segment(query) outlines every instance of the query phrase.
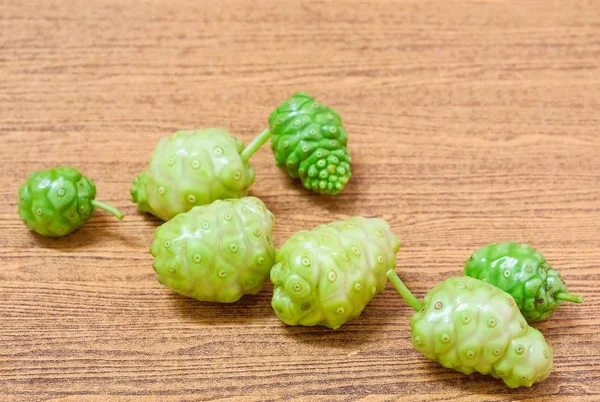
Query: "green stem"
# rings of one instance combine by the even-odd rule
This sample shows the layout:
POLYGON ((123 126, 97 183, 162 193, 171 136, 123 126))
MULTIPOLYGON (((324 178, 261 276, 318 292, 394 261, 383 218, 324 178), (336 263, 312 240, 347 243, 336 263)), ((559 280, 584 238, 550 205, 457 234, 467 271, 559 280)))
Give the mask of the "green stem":
POLYGON ((568 302, 578 303, 580 304, 584 302, 584 300, 583 296, 571 294, 569 293, 562 292, 555 294, 554 298, 555 297, 557 300, 570 301, 568 302))
POLYGON ((264 129, 258 136, 252 140, 252 142, 245 147, 241 153, 241 159, 246 163, 252 156, 260 147, 266 143, 271 136, 271 133, 269 129, 264 129))
POLYGON ((394 269, 389 269, 386 274, 389 280, 394 286, 403 299, 416 311, 419 311, 422 307, 422 302, 417 299, 401 280, 396 273, 394 269))
POLYGON ((124 218, 124 214, 121 211, 114 207, 110 205, 96 200, 91 200, 91 204, 96 207, 104 210, 115 216, 117 219, 121 220, 124 218))

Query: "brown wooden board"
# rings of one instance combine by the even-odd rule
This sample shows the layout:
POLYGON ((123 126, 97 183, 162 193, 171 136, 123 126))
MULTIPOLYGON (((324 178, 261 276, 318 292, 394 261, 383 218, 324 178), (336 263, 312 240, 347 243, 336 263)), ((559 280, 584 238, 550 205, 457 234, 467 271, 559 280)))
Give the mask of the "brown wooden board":
POLYGON ((375 401, 500 400, 600 400, 600 32, 600 1, 322 1, 0 0, 0 400, 212 400, 375 401), (349 134, 354 176, 341 196, 327 197, 308 192, 278 169, 267 145, 252 160, 258 176, 250 194, 262 198, 276 216, 276 243, 280 245, 295 231, 354 215, 379 216, 388 220, 402 242, 396 270, 419 297, 436 283, 460 272, 471 251, 489 242, 512 239, 536 246, 563 275, 572 291, 585 295, 585 305, 563 305, 550 321, 537 325, 555 350, 555 369, 548 380, 529 389, 510 390, 500 381, 480 375, 463 375, 426 360, 411 346, 409 328, 410 309, 389 285, 358 318, 335 331, 322 328, 285 327, 272 312, 270 283, 258 295, 227 306, 203 303, 176 295, 156 282, 148 249, 159 221, 139 214, 128 196, 132 179, 146 164, 158 139, 180 129, 224 126, 248 142, 266 126, 269 112, 293 92, 303 90, 339 111, 349 134), (98 199, 114 204, 127 214, 122 223, 100 210, 84 228, 63 239, 43 239, 26 229, 16 213, 18 188, 30 171, 58 165, 74 165, 97 182, 98 199))

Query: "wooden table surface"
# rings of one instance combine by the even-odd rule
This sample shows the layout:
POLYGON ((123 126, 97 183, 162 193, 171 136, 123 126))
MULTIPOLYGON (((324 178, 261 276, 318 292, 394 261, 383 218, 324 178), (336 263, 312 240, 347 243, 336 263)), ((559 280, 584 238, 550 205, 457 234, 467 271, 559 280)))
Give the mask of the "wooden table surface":
POLYGON ((322 1, 66 0, 44 1, 0 0, 0 400, 213 400, 375 401, 498 400, 600 400, 600 1, 322 1), (308 193, 276 167, 269 146, 260 150, 252 161, 258 175, 250 195, 261 197, 277 217, 276 238, 279 246, 295 231, 356 214, 386 218, 403 243, 397 258, 397 272, 420 297, 437 282, 462 272, 463 263, 474 249, 489 242, 511 239, 536 246, 561 273, 573 291, 585 295, 585 305, 563 305, 550 321, 537 325, 555 351, 555 368, 548 381, 527 389, 510 390, 500 381, 481 375, 463 375, 426 360, 411 346, 409 328, 410 309, 389 285, 358 318, 337 329, 284 326, 271 311, 271 283, 256 295, 228 305, 203 303, 174 294, 156 282, 148 249, 159 221, 139 214, 128 196, 133 177, 144 168, 158 139, 178 129, 225 126, 247 142, 265 127, 270 110, 299 89, 338 110, 349 133, 354 175, 342 195, 329 197, 308 193), (99 211, 84 228, 65 238, 46 240, 27 230, 16 215, 17 189, 31 170, 72 164, 96 181, 99 197, 127 213, 122 223, 99 211))

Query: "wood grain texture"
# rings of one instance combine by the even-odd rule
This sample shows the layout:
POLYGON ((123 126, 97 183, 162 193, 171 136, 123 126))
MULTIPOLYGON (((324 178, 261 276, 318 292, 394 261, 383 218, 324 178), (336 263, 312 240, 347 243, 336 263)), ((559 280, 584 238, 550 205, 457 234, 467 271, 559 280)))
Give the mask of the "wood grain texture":
POLYGON ((600 2, 592 0, 461 1, 322 1, 66 0, 42 1, 0 0, 0 357, 0 400, 118 401, 122 400, 317 401, 560 400, 599 401, 600 393, 600 2), (227 306, 202 303, 175 295, 155 282, 148 248, 158 221, 138 214, 128 195, 132 179, 144 167, 158 139, 179 129, 225 126, 247 141, 264 128, 269 112, 292 92, 304 90, 340 111, 350 137, 354 176, 343 193, 333 198, 306 192, 275 167, 270 150, 264 146, 252 160, 258 175, 250 194, 261 197, 277 217, 276 237, 279 245, 297 230, 357 214, 384 217, 403 241, 396 270, 420 297, 438 281, 461 272, 463 263, 473 249, 492 241, 512 239, 535 245, 563 275, 572 290, 587 297, 584 306, 562 306, 550 321, 537 325, 555 350, 555 370, 548 380, 529 389, 509 390, 499 381, 479 375, 465 376, 426 360, 411 347, 408 322, 411 311, 389 285, 358 318, 335 331, 321 328, 285 328, 270 310, 271 284, 258 295, 227 306), (27 230, 16 216, 17 188, 31 170, 64 164, 76 166, 97 182, 98 198, 120 207, 127 215, 122 223, 100 211, 83 229, 63 239, 43 239, 27 230))

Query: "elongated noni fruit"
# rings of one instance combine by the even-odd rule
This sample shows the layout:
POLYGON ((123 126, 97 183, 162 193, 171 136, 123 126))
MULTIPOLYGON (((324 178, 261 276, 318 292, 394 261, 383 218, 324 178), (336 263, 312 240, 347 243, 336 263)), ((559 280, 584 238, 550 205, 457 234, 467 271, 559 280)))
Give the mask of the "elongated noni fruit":
POLYGON ((388 270, 388 277, 400 294, 417 312, 413 314, 410 321, 412 342, 416 349, 426 357, 439 363, 445 367, 467 374, 478 372, 500 378, 510 387, 530 386, 547 378, 551 371, 553 363, 553 352, 541 333, 527 324, 512 296, 500 289, 477 279, 466 277, 452 277, 438 284, 427 294, 422 303, 408 289, 393 270, 388 270))
POLYGON ((349 219, 319 226, 310 231, 300 231, 290 237, 277 252, 277 264, 273 267, 270 277, 274 285, 272 307, 279 318, 288 325, 323 325, 334 329, 340 327, 344 322, 358 316, 373 297, 384 289, 386 281, 386 271, 396 265, 395 255, 400 247, 400 242, 392 232, 387 222, 381 219, 371 219, 360 217, 354 217, 349 219))
POLYGON ((562 279, 559 272, 551 267, 540 253, 530 246, 513 242, 492 243, 475 251, 465 264, 464 271, 465 275, 485 281, 507 292, 513 296, 523 315, 530 322, 537 322, 545 320, 550 317, 563 301, 582 303, 583 297, 576 295, 570 294, 566 285, 562 279))
POLYGON ((18 211, 21 218, 28 227, 38 233, 45 236, 56 237, 67 235, 85 224, 92 215, 96 207, 107 211, 119 219, 123 219, 123 214, 117 209, 105 203, 95 200, 96 188, 93 182, 76 169, 71 167, 57 167, 55 168, 33 172, 19 189, 19 198, 18 211))
POLYGON ((166 221, 180 213, 188 211, 195 206, 209 204, 217 199, 238 198, 245 196, 255 179, 255 173, 248 160, 253 152, 247 152, 243 158, 241 154, 245 147, 242 141, 223 128, 210 128, 196 131, 180 131, 168 138, 162 138, 154 151, 147 169, 135 178, 131 192, 132 198, 141 212, 148 212, 166 221))
POLYGON ((275 252, 273 234, 274 217, 261 200, 254 197, 245 197, 240 199, 218 200, 209 205, 195 207, 187 213, 179 214, 173 219, 157 228, 150 252, 155 258, 153 266, 159 282, 179 293, 199 300, 228 303, 237 301, 245 294, 255 294, 259 292, 275 261, 275 252))
POLYGON ((347 148, 348 136, 342 124, 340 116, 335 110, 318 103, 310 96, 304 93, 297 93, 280 105, 269 117, 270 130, 272 137, 272 148, 275 154, 276 164, 288 173, 290 177, 300 179, 306 188, 319 193, 336 194, 342 191, 351 176, 350 165, 352 161, 347 148))

